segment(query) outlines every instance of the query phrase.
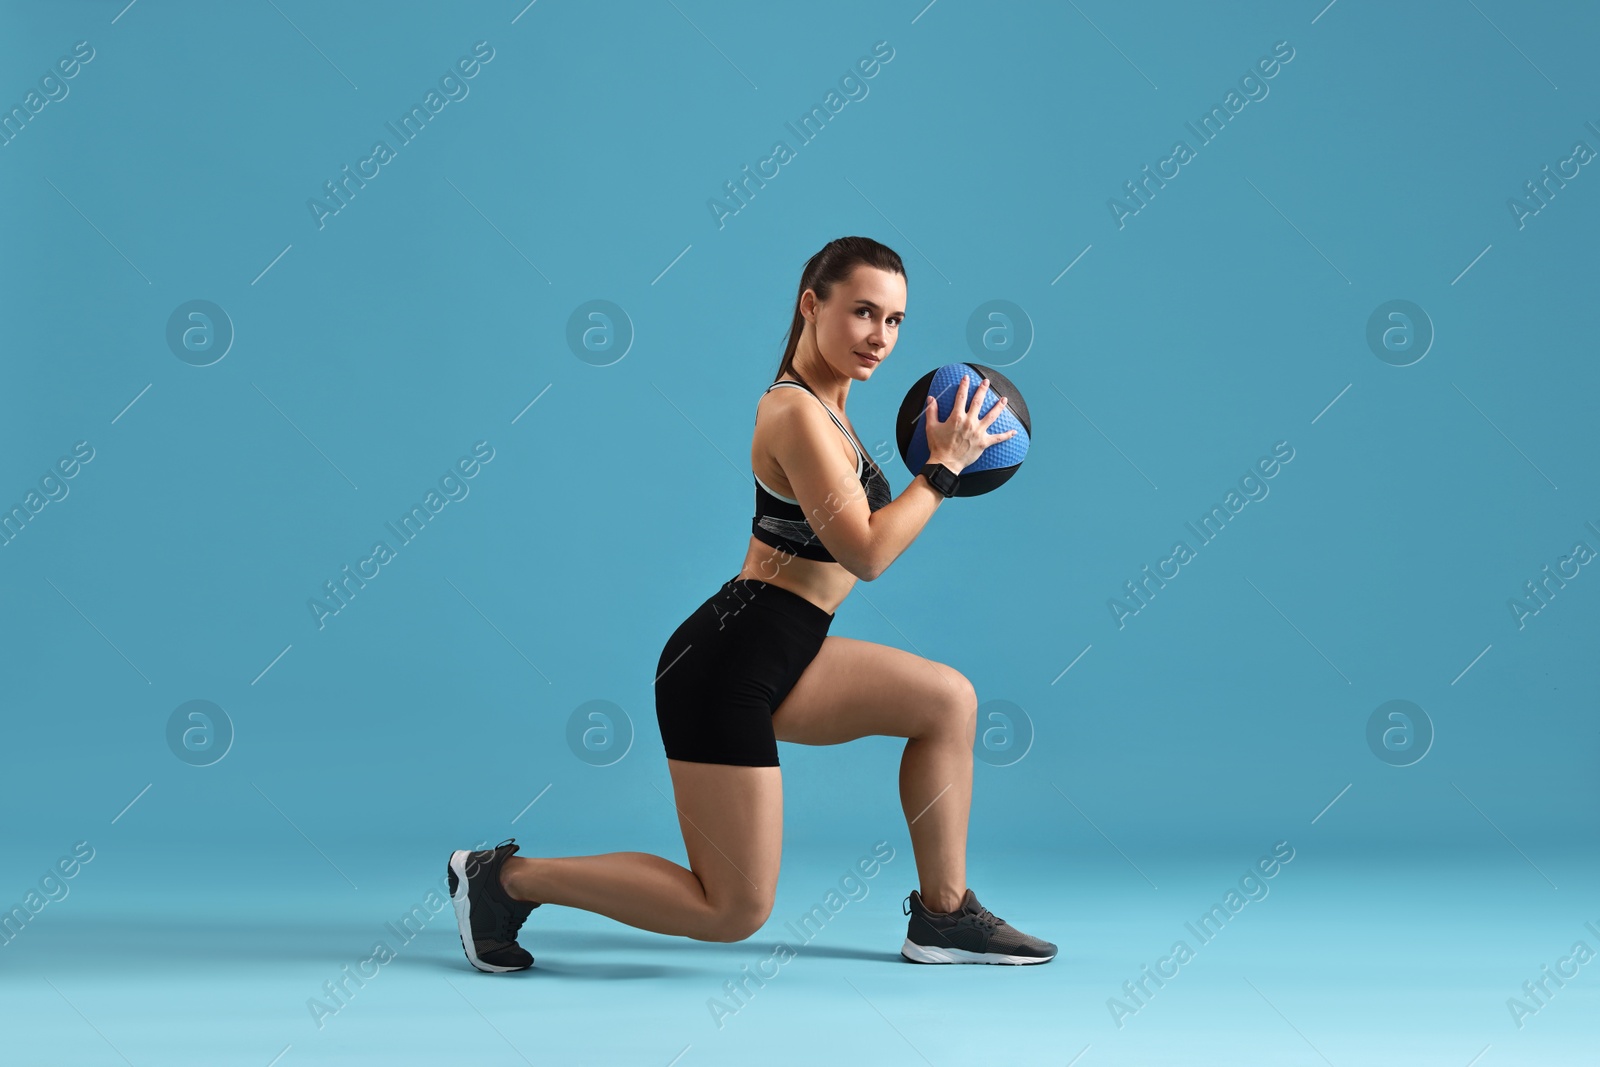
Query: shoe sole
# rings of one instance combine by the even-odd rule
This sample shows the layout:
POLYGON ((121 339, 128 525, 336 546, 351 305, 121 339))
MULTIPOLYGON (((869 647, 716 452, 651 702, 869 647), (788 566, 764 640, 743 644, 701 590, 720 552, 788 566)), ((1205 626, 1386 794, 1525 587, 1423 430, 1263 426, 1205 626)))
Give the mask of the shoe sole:
POLYGON ((449 863, 450 870, 455 874, 455 889, 451 896, 458 925, 458 930, 465 953, 470 963, 478 970, 489 973, 507 973, 528 968, 504 966, 488 963, 479 958, 475 950, 470 917, 470 898, 466 867, 470 854, 470 850, 457 850, 452 853, 449 863))
POLYGON ((993 953, 980 953, 954 948, 940 948, 917 944, 908 937, 901 948, 901 955, 912 962, 930 964, 1007 964, 1022 965, 1048 963, 1055 956, 1038 957, 993 953))

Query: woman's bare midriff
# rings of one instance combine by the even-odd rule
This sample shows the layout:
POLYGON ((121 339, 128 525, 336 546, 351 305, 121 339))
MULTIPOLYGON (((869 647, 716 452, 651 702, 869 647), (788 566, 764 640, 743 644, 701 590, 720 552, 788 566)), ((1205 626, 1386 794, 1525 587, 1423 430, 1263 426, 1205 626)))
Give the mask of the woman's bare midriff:
MULTIPOLYGON (((738 578, 756 579, 792 592, 831 614, 835 612, 858 579, 840 563, 806 559, 768 545, 752 535, 738 578)), ((751 459, 752 469, 762 482, 784 496, 793 497, 794 493, 766 445, 758 404, 757 422, 752 440, 751 459)), ((857 463, 857 454, 849 441, 840 433, 837 439, 852 467, 857 463)), ((773 395, 800 391, 780 389, 764 395, 760 404, 770 403, 773 395)), ((807 397, 796 397, 807 403, 815 404, 817 400, 807 397)))
POLYGON ((737 577, 744 579, 756 579, 792 592, 831 614, 835 612, 858 579, 839 563, 805 559, 772 547, 752 536, 743 565, 737 577))

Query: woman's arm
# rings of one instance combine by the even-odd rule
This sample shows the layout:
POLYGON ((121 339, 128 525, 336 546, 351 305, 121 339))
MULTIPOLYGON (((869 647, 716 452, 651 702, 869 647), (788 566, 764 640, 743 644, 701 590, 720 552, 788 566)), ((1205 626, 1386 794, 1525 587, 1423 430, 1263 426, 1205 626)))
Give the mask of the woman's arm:
MULTIPOLYGON (((835 561, 863 581, 874 581, 916 539, 944 497, 919 474, 899 497, 873 513, 853 467, 844 459, 836 443, 839 433, 825 411, 805 397, 773 410, 773 453, 811 527, 835 561)), ((932 459, 959 473, 964 465, 948 455, 932 459)))
MULTIPOLYGON (((870 531, 869 568, 863 579, 870 581, 882 574, 915 540, 945 497, 919 473, 899 497, 869 516, 870 531)), ((930 462, 940 462, 959 474, 960 467, 948 459, 933 458, 930 462)))

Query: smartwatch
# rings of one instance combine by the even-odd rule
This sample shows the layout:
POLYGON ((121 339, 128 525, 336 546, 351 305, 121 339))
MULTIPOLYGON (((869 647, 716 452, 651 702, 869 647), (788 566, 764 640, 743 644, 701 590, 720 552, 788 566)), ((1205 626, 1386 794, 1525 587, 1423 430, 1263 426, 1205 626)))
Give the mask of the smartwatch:
POLYGON ((919 472, 944 498, 949 498, 956 493, 959 482, 959 476, 941 463, 930 462, 919 472))

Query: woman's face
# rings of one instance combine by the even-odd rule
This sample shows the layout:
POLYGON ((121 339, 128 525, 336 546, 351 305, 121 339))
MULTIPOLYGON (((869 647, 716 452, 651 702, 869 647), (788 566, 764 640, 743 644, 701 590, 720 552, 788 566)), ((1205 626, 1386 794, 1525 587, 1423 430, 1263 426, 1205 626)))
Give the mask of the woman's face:
POLYGON ((817 347, 825 362, 838 374, 860 380, 867 380, 875 368, 894 348, 904 313, 906 286, 903 275, 860 264, 845 280, 835 286, 827 301, 814 304, 813 330, 817 347))

